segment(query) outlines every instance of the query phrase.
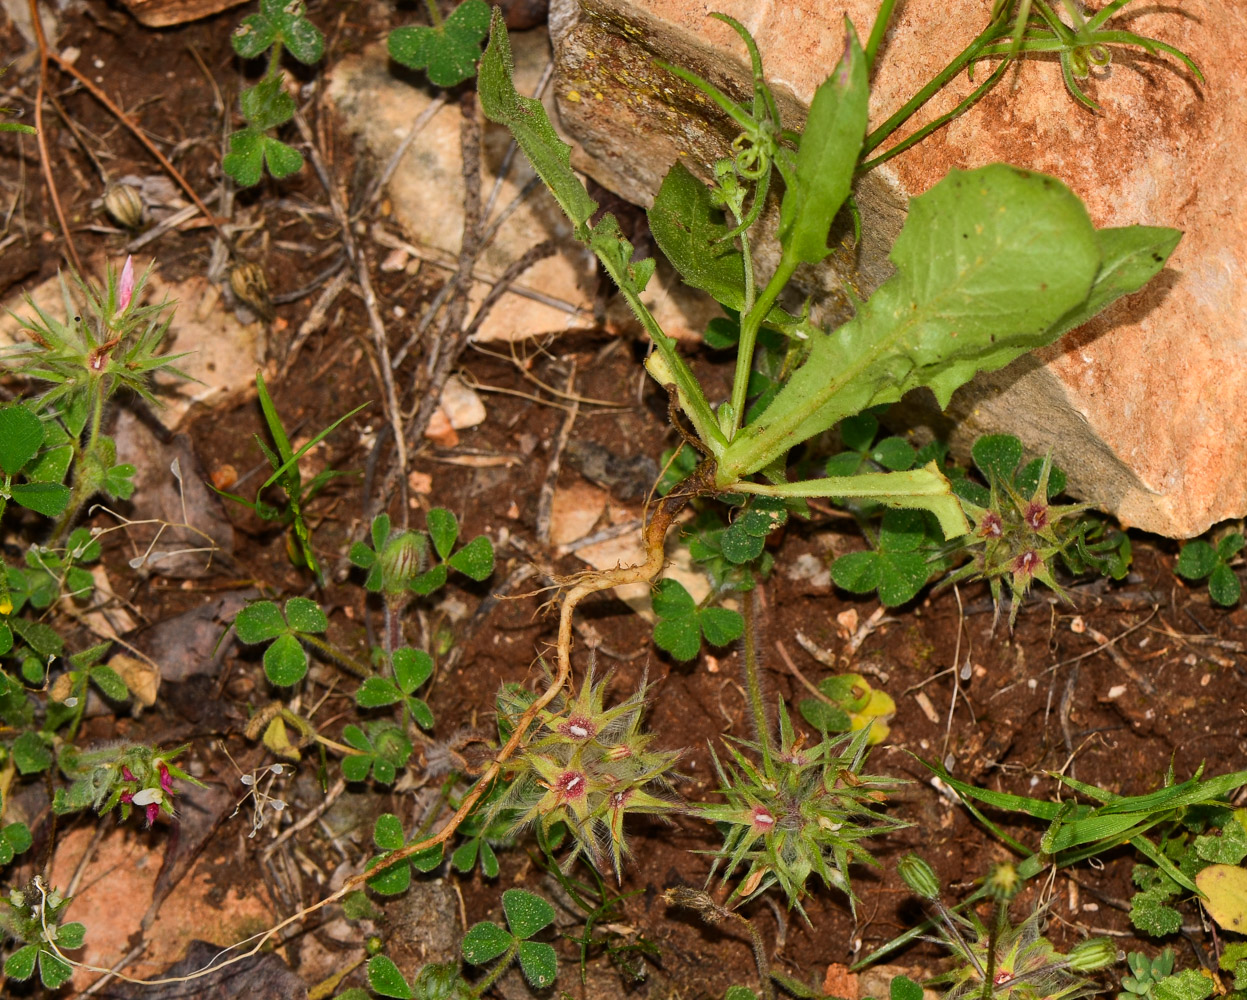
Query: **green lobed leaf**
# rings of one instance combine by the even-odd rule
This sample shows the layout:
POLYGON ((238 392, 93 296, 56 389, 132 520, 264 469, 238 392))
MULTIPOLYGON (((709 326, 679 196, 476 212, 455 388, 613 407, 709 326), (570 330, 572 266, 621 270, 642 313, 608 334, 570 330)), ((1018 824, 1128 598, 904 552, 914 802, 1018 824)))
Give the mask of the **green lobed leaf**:
POLYGON ((129 696, 129 691, 125 683, 115 670, 108 666, 101 665, 93 668, 90 672, 91 680, 105 696, 114 701, 125 701, 129 696))
POLYGON ((459 535, 459 526, 456 516, 450 511, 444 508, 433 508, 428 513, 426 521, 429 535, 440 558, 444 561, 448 558, 459 535))
POLYGON ((883 467, 891 471, 906 471, 914 466, 917 456, 917 450, 901 437, 889 437, 878 442, 870 452, 870 458, 883 467))
POLYGON ((707 641, 713 645, 722 647, 733 643, 744 634, 744 619, 740 613, 729 608, 711 607, 702 610, 699 615, 701 629, 707 641))
POLYGON ((701 640, 701 629, 696 614, 678 618, 661 618, 653 627, 653 639, 658 646, 680 661, 688 661, 694 659, 700 650, 701 640))
POLYGON ((37 453, 44 440, 45 432, 44 425, 35 413, 20 403, 0 408, 0 472, 14 477, 37 453))
POLYGON ((1154 937, 1162 937, 1176 932, 1181 927, 1181 915, 1177 910, 1162 901, 1168 895, 1160 896, 1154 892, 1138 892, 1131 899, 1130 919, 1133 925, 1144 933, 1154 937))
POLYGON ((921 552, 890 552, 882 551, 878 553, 880 559, 878 592, 882 604, 887 607, 897 607, 913 599, 931 576, 932 567, 921 552))
POLYGON ((452 87, 471 77, 481 56, 480 46, 490 28, 490 7, 484 0, 465 0, 438 26, 409 26, 396 29, 389 36, 389 51, 392 58, 409 68, 426 70, 430 82, 439 87, 452 87))
POLYGON ((464 959, 472 965, 481 965, 489 962, 506 952, 514 940, 513 936, 501 927, 489 921, 482 921, 470 928, 463 938, 461 947, 464 959))
POLYGON ((288 600, 285 606, 285 617, 291 628, 301 632, 310 633, 324 633, 328 627, 328 620, 324 612, 316 602, 304 597, 293 597, 288 600))
POLYGON ((28 944, 14 952, 5 962, 4 969, 6 976, 17 981, 24 981, 30 979, 34 972, 39 951, 38 944, 28 944))
POLYGON ((237 614, 234 625, 239 640, 247 644, 256 644, 274 639, 289 630, 279 607, 273 601, 259 601, 245 607, 237 614))
POLYGON ((494 552, 492 543, 487 536, 481 535, 474 539, 449 558, 448 564, 452 567, 470 578, 479 582, 488 578, 494 571, 494 552))
POLYGON ((443 858, 443 847, 440 843, 433 846, 417 852, 411 856, 409 860, 412 867, 421 872, 429 872, 440 866, 443 858))
POLYGON ((652 593, 652 605, 654 613, 660 618, 674 618, 687 616, 696 612, 696 603, 683 585, 673 578, 666 578, 658 582, 652 593))
POLYGON ((1023 447, 1021 442, 1016 436, 1005 434, 979 436, 974 443, 971 450, 975 465, 989 482, 993 479, 1009 483, 1014 483, 1014 474, 1023 457, 1023 447))
POLYGON ((73 973, 72 967, 66 962, 50 952, 40 950, 38 962, 41 983, 47 989, 56 990, 71 978, 73 973))
POLYGON ((288 687, 298 683, 306 674, 308 667, 307 655, 300 643, 293 635, 287 634, 278 637, 265 651, 263 661, 265 672, 270 682, 279 687, 288 687))
POLYGON ((0 832, 0 839, 4 840, 15 854, 23 853, 33 845, 33 838, 29 829, 24 823, 14 822, 5 826, 0 832))
POLYGON ((1164 978, 1156 985, 1152 994, 1154 1000, 1201 1000, 1212 995, 1216 989, 1213 979, 1198 969, 1186 969, 1174 975, 1164 978))
POLYGON ((401 647, 392 653, 392 665, 397 683, 402 692, 408 695, 412 694, 427 681, 432 674, 434 666, 431 656, 426 652, 409 647, 401 647))
POLYGON ((32 482, 12 485, 11 490, 12 499, 22 506, 48 517, 55 517, 62 513, 68 505, 72 495, 69 488, 59 483, 49 482, 32 482))
POLYGON ((814 698, 805 698, 798 703, 798 709, 803 718, 811 725, 822 732, 847 732, 851 727, 851 721, 847 713, 843 709, 814 698))
POLYGON ((446 583, 448 576, 447 564, 439 564, 422 574, 415 577, 410 586, 412 591, 418 595, 427 595, 441 588, 446 583))
POLYGON ((870 551, 848 553, 836 559, 830 567, 830 575, 837 586, 852 593, 868 593, 877 589, 881 578, 881 567, 878 553, 870 551))
POLYGON ((524 941, 551 924, 555 918, 555 911, 551 904, 539 896, 521 889, 508 889, 503 894, 502 901, 509 928, 516 938, 524 941))
POLYGON ((405 701, 414 721, 422 728, 427 730, 432 729, 434 722, 434 717, 427 703, 420 698, 410 697, 405 701))
POLYGON ((923 1000, 923 990, 920 984, 904 975, 896 975, 891 981, 889 989, 890 1000, 923 1000))
POLYGON ((1210 543, 1202 539, 1196 539, 1182 546, 1174 571, 1181 577, 1191 580, 1199 580, 1209 576, 1218 563, 1217 552, 1210 543))
POLYGON ((401 849, 405 844, 405 840, 402 822, 396 815, 389 813, 383 813, 377 819, 374 826, 373 840, 377 847, 387 851, 393 851, 401 849))
POLYGON ((866 59, 850 21, 845 17, 845 52, 830 77, 819 86, 812 101, 797 155, 794 176, 784 178, 788 183, 781 203, 779 236, 785 255, 806 263, 818 263, 830 252, 827 243, 830 225, 849 194, 867 126, 869 89, 866 59))
POLYGON ((53 764, 53 756, 49 748, 37 733, 27 731, 18 736, 10 748, 11 757, 19 772, 23 775, 35 774, 48 769, 53 764))
POLYGON ((369 986, 376 993, 386 997, 399 998, 403 1000, 411 1000, 414 995, 411 988, 393 961, 384 955, 377 955, 369 960, 367 971, 369 986))
MULTIPOLYGON (((398 895, 404 892, 409 888, 412 876, 410 864, 406 861, 401 861, 382 869, 367 879, 367 885, 374 891, 382 895, 398 895)), ((375 859, 378 864, 385 859, 385 854, 375 859)))
POLYGON ((403 694, 389 678, 371 677, 364 680, 356 692, 356 702, 358 706, 365 708, 375 708, 394 704, 402 700, 403 694))
POLYGON ((811 351, 757 424, 746 427, 726 448, 719 463, 720 481, 757 472, 792 446, 873 405, 896 401, 909 390, 925 384, 945 407, 953 391, 979 371, 990 371, 1053 339, 1052 327, 1066 312, 1086 301, 1101 260, 1095 231, 1080 200, 1055 178, 997 164, 970 171, 953 170, 926 193, 912 200, 909 214, 890 254, 898 272, 883 284, 848 323, 828 334, 811 338, 811 351))
POLYGON ((73 950, 83 947, 86 929, 85 925, 79 922, 60 924, 57 930, 57 944, 63 950, 73 950))
POLYGON ((1232 607, 1238 603, 1240 596, 1240 584, 1234 570, 1220 561, 1210 574, 1208 583, 1210 596, 1215 603, 1224 607, 1232 607))
POLYGON ((764 548, 766 538, 749 533, 739 522, 735 522, 723 532, 720 542, 722 554, 729 561, 738 565, 750 562, 760 556, 764 548))
POLYGON ((521 941, 518 952, 520 965, 527 982, 535 989, 543 989, 553 984, 557 977, 558 965, 556 952, 552 946, 543 942, 521 941))

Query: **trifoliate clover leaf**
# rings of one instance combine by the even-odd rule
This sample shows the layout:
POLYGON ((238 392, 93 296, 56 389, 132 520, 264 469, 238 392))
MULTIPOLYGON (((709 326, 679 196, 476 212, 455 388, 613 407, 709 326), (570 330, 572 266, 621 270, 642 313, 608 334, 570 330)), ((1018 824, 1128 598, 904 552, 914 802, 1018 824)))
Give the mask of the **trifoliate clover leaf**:
POLYGON ((261 0, 259 13, 246 17, 234 32, 230 41, 236 53, 247 60, 259 56, 277 42, 281 42, 299 62, 309 64, 318 61, 323 54, 324 42, 322 33, 304 16, 305 8, 301 0, 261 0))
POLYGON ((470 928, 463 938, 461 948, 465 960, 474 965, 485 964, 502 955, 511 945, 514 939, 512 935, 498 925, 488 921, 482 921, 470 928))
POLYGON ((431 83, 439 87, 453 87, 474 75, 477 61, 481 56, 481 45, 488 33, 491 14, 489 5, 482 0, 465 0, 438 26, 409 26, 396 29, 390 33, 388 44, 390 56, 403 65, 413 69, 425 69, 431 83))
POLYGON ((503 907, 509 927, 516 938, 523 940, 530 938, 555 920, 555 912, 551 904, 539 896, 521 889, 508 889, 503 894, 503 907))
POLYGON ((303 166, 303 156, 296 150, 253 126, 234 133, 230 137, 230 152, 222 159, 223 170, 242 187, 253 186, 259 182, 266 164, 272 177, 279 180, 298 171, 303 166))
POLYGON ((658 618, 653 631, 654 642, 677 659, 684 661, 693 659, 700 649, 702 636, 715 645, 727 645, 743 635, 744 622, 739 613, 730 609, 718 608, 699 609, 691 596, 679 581, 664 578, 656 587, 653 596, 653 609, 658 618))

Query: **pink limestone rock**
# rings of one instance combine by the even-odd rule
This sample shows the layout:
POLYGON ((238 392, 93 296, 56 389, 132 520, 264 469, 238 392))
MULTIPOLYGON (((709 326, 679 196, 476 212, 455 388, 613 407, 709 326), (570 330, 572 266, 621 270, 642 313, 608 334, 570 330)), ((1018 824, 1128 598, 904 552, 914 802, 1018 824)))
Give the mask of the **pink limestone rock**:
MULTIPOLYGON (((867 176, 857 190, 868 238, 855 250, 845 241, 820 272, 803 280, 834 318, 838 286, 868 292, 889 273, 885 254, 902 220, 907 197, 923 192, 953 167, 968 168, 999 160, 1054 174, 1084 199, 1097 226, 1169 225, 1186 232, 1167 269, 1145 289, 1045 350, 959 390, 945 419, 918 400, 912 407, 964 452, 975 436, 988 432, 1014 432, 1036 453, 1048 450, 1070 476, 1071 491, 1101 505, 1128 525, 1174 537, 1192 537, 1219 521, 1247 514, 1247 176, 1247 101, 1247 6, 1215 0, 1190 0, 1178 7, 1138 3, 1117 16, 1127 29, 1168 42, 1199 58, 1208 83, 1200 85, 1177 61, 1117 47, 1112 65, 1085 84, 1104 113, 1086 111, 1065 90, 1057 61, 1027 60, 967 115, 867 176)), ((736 132, 734 126, 699 94, 656 64, 656 58, 687 67, 743 100, 749 95, 747 54, 734 32, 707 14, 719 10, 740 20, 754 34, 788 126, 802 122, 809 99, 842 54, 844 15, 866 36, 879 0, 554 0, 549 15, 557 62, 555 88, 562 125, 579 143, 573 162, 609 189, 646 206, 676 158, 704 177, 736 132)), ((956 55, 986 22, 985 0, 913 0, 901 5, 880 54, 871 102, 872 126, 880 123, 956 55)), ((922 113, 930 117, 948 110, 973 86, 963 76, 922 113)))

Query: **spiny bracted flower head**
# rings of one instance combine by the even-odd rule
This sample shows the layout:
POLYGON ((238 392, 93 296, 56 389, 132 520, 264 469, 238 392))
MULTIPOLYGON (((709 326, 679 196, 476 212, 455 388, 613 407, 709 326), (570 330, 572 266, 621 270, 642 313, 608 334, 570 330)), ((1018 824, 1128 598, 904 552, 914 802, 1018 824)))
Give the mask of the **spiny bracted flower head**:
POLYGON ((738 740, 739 747, 728 744, 729 760, 715 759, 725 803, 699 804, 693 811, 703 818, 726 827, 725 843, 717 856, 709 878, 713 879, 721 863, 724 882, 742 871, 743 876, 729 898, 744 900, 778 884, 791 906, 799 908, 810 874, 816 874, 825 885, 845 891, 854 906, 848 870, 851 861, 875 863, 860 844, 866 838, 905 826, 876 810, 887 789, 900 783, 894 779, 861 774, 868 750, 869 727, 806 747, 803 736, 794 733, 782 700, 779 705, 780 741, 773 753, 754 743, 738 740))
MULTIPOLYGON (((515 827, 537 822, 544 834, 559 822, 565 823, 576 844, 571 858, 584 853, 600 871, 613 869, 618 878, 627 849, 623 824, 627 813, 665 814, 675 807, 665 794, 680 752, 652 750, 653 735, 641 731, 641 722, 645 704, 646 685, 620 704, 605 709, 603 699, 610 675, 595 684, 591 669, 574 699, 559 698, 538 716, 539 720, 526 746, 510 761, 510 785, 491 807, 490 819, 507 811, 515 816, 515 827)), ((499 698, 502 732, 531 704, 531 694, 518 688, 505 688, 499 698)))
POLYGON ((165 750, 140 744, 122 744, 101 749, 63 754, 60 767, 75 781, 62 800, 65 808, 71 809, 92 807, 102 815, 118 806, 124 822, 135 808, 142 810, 147 826, 151 826, 162 812, 169 816, 174 816, 175 779, 201 784, 173 762, 186 750, 186 746, 165 750))
POLYGON ((172 365, 181 355, 159 354, 172 319, 172 304, 168 301, 142 306, 136 304, 151 273, 151 267, 136 279, 133 261, 129 257, 119 272, 109 264, 103 285, 95 285, 75 273, 71 275, 76 297, 62 274, 61 283, 65 320, 58 319, 27 298, 33 316, 18 318, 34 347, 19 370, 29 377, 53 383, 43 398, 48 405, 62 406, 80 396, 91 400, 95 392, 108 396, 123 386, 156 404, 151 388, 151 375, 162 369, 184 378, 189 377, 172 365))
POLYGON ((967 578, 988 579, 998 612, 1003 600, 1003 583, 1008 583, 1010 592, 1009 628, 1014 627, 1018 609, 1036 579, 1064 598, 1066 595, 1051 572, 1052 563, 1076 541, 1082 529, 1079 516, 1089 508, 1087 504, 1057 505, 1050 502, 1053 469, 1050 455, 1041 462, 1021 470, 984 462, 983 471, 990 489, 981 493, 978 504, 963 494, 961 503, 974 524, 970 545, 973 560, 949 577, 946 584, 967 578))

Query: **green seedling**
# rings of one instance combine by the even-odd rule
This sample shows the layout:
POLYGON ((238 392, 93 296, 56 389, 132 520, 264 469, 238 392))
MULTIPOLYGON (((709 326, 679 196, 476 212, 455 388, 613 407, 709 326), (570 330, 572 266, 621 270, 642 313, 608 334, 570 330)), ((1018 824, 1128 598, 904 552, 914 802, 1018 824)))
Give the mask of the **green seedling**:
POLYGON ((1040 933, 1046 907, 1038 905, 1020 925, 1011 924, 1008 905, 1024 882, 1012 864, 997 865, 984 881, 983 889, 992 902, 992 912, 985 923, 973 908, 966 908, 964 915, 946 907, 940 898, 941 886, 931 867, 915 854, 904 856, 898 866, 904 882, 936 911, 935 931, 953 956, 954 966, 927 984, 941 986, 947 1000, 1008 998, 1012 1000, 1069 1000, 1094 994, 1095 984, 1084 974, 1108 967, 1116 960, 1116 947, 1109 938, 1091 938, 1077 945, 1065 955, 1040 933))
POLYGON ((1172 948, 1166 947, 1158 956, 1151 958, 1141 952, 1133 952, 1127 955, 1126 962, 1132 974, 1123 977, 1121 981, 1123 991, 1117 995, 1117 1000, 1155 1000, 1157 984, 1171 975, 1173 971, 1174 955, 1172 948))
POLYGON ((798 266, 827 257, 829 230, 846 197, 864 149, 868 92, 866 56, 849 30, 844 58, 813 100, 804 136, 782 130, 750 38, 736 22, 724 17, 744 38, 756 66, 753 106, 739 106, 703 82, 698 83, 742 129, 735 156, 715 169, 716 185, 708 188, 679 163, 668 173, 649 216, 655 239, 685 280, 741 316, 731 399, 716 408, 640 298, 654 265, 633 259, 633 248, 609 216, 590 226, 596 206, 570 168, 568 147, 557 138, 540 104, 515 93, 506 32, 496 16, 478 79, 482 106, 489 118, 507 125, 572 222, 577 236, 594 250, 658 348, 646 363, 651 374, 673 394, 707 462, 689 481, 690 493, 741 493, 785 498, 838 497, 930 510, 947 538, 963 535, 969 527, 947 480, 937 467, 785 483, 784 458, 793 447, 870 407, 897 400, 912 387, 929 386, 941 402, 978 371, 995 369, 1089 319, 1119 295, 1138 288, 1162 267, 1179 236, 1173 231, 1141 227, 1096 231, 1076 197, 1054 179, 1001 166, 954 173, 914 201, 891 255, 897 271, 839 330, 824 331, 774 305, 798 266), (766 326, 793 341, 800 358, 766 407, 747 418, 748 389, 759 332, 766 326), (780 203, 780 260, 771 275, 756 275, 748 227, 777 172, 785 187, 780 203))
POLYGON ((347 420, 369 404, 364 403, 348 412, 321 431, 295 452, 268 391, 261 371, 256 372, 257 393, 270 435, 276 448, 276 452, 270 449, 257 434, 255 440, 272 468, 272 473, 257 490, 253 501, 221 490, 215 490, 221 495, 251 510, 263 520, 280 522, 289 529, 288 550, 294 565, 306 566, 323 586, 323 573, 313 550, 310 527, 305 518, 307 505, 333 478, 351 474, 326 468, 304 485, 299 467, 300 459, 347 420), (280 508, 264 502, 261 497, 265 490, 275 484, 279 485, 285 494, 287 502, 280 508))
POLYGON ((344 727, 342 741, 355 752, 342 758, 342 772, 348 781, 359 782, 367 780, 370 772, 374 780, 383 785, 394 783, 398 769, 406 765, 414 748, 401 726, 380 719, 366 724, 363 729, 352 724, 344 727))
POLYGON ((1231 532, 1219 538, 1214 544, 1202 539, 1194 540, 1182 545, 1174 572, 1185 579, 1193 581, 1207 580, 1209 594, 1214 602, 1224 607, 1232 607, 1238 603, 1241 591, 1239 580, 1231 564, 1242 550, 1245 543, 1243 533, 1231 532))
MULTIPOLYGON (((555 982, 558 972, 557 955, 552 945, 531 939, 554 922, 554 908, 539 896, 520 889, 509 889, 503 893, 502 904, 507 926, 503 927, 491 921, 482 921, 469 928, 462 941, 461 949, 464 960, 475 966, 491 965, 484 977, 473 984, 463 977, 457 963, 430 964, 422 969, 414 983, 409 983, 392 960, 382 954, 370 959, 367 971, 370 989, 375 995, 410 1000, 476 1000, 488 992, 502 974, 518 959, 524 977, 533 989, 545 989, 555 982)), ((339 995, 338 1000, 366 1000, 368 994, 362 990, 351 990, 339 995)))
POLYGON ((443 18, 436 0, 424 0, 430 21, 429 26, 406 26, 395 29, 389 34, 388 45, 389 53, 395 61, 411 69, 426 71, 429 81, 436 86, 444 88, 453 87, 475 75, 477 62, 481 56, 481 45, 489 31, 491 7, 483 0, 463 0, 448 17, 443 18))
POLYGON ((869 728, 868 745, 877 745, 885 741, 890 731, 888 723, 896 711, 895 702, 885 691, 873 688, 862 675, 849 673, 836 675, 823 679, 817 686, 819 697, 803 699, 798 704, 798 711, 808 723, 823 733, 842 733, 869 728))
POLYGON ((61 923, 61 916, 69 905, 71 897, 62 896, 57 890, 45 888, 41 878, 37 877, 22 890, 12 889, 5 900, 0 900, 0 930, 22 943, 4 962, 4 974, 13 981, 24 982, 31 979, 37 968, 42 985, 49 990, 59 989, 72 976, 73 968, 62 956, 62 952, 77 950, 83 946, 86 928, 79 922, 61 923))
POLYGON ((654 643, 678 660, 687 661, 695 658, 700 650, 703 636, 713 646, 727 646, 741 637, 744 626, 740 614, 734 610, 718 607, 699 607, 685 587, 675 579, 669 578, 660 581, 653 593, 653 609, 657 619, 653 631, 654 643))
POLYGON ((394 680, 383 677, 370 677, 363 682, 356 693, 356 704, 362 708, 374 708, 398 704, 402 705, 405 717, 413 720, 424 729, 431 729, 435 720, 426 702, 415 696, 415 692, 429 680, 434 670, 433 660, 428 653, 408 647, 395 650, 389 658, 394 680))
POLYGON ((378 515, 371 524, 371 547, 363 542, 355 542, 348 553, 353 564, 369 571, 364 585, 369 591, 382 593, 387 599, 411 594, 425 596, 445 586, 451 568, 478 582, 484 581, 493 573, 494 555, 492 543, 486 535, 478 536, 456 551, 460 530, 456 515, 443 508, 434 508, 427 514, 427 533, 393 530, 388 514, 378 515), (429 565, 433 553, 438 559, 433 565, 429 565))
MULTIPOLYGON (((73 475, 70 499, 62 507, 53 535, 62 538, 90 498, 100 492, 117 499, 128 499, 134 491, 134 465, 116 462, 115 442, 101 431, 105 405, 120 390, 132 391, 153 405, 159 405, 152 391, 152 377, 161 370, 186 378, 173 364, 182 356, 159 353, 172 319, 172 306, 167 300, 154 305, 138 306, 151 269, 136 278, 131 257, 118 273, 110 264, 101 287, 73 274, 72 278, 81 305, 76 303, 63 276, 61 282, 65 321, 58 320, 26 298, 34 317, 17 317, 23 331, 33 345, 16 369, 21 375, 52 384, 34 405, 26 404, 44 424, 44 437, 31 467, 29 454, 21 467, 29 477, 49 501, 62 494, 47 487, 64 479, 72 463, 73 475)), ((12 416, 5 418, 25 425, 20 446, 3 445, 13 463, 29 450, 35 436, 28 420, 12 416)), ((2 465, 7 477, 11 468, 2 465)))
POLYGON ((299 152, 270 133, 293 118, 296 108, 294 99, 288 91, 280 64, 283 52, 288 51, 299 62, 309 65, 319 61, 324 51, 324 35, 306 18, 303 0, 260 0, 260 12, 247 16, 233 34, 231 40, 235 52, 244 59, 257 58, 267 51, 269 55, 267 70, 260 82, 240 94, 240 105, 247 127, 230 135, 230 149, 222 161, 223 170, 240 185, 247 187, 259 183, 266 165, 272 178, 281 179, 301 169, 304 159, 299 152))

